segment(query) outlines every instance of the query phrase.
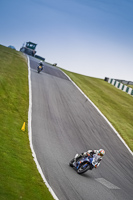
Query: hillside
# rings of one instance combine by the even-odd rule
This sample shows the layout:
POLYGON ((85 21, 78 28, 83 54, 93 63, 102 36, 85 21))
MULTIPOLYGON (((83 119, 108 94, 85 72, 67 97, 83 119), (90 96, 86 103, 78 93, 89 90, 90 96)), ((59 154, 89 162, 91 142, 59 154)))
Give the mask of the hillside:
POLYGON ((131 150, 133 151, 133 97, 122 91, 116 88, 112 85, 106 82, 102 79, 95 78, 78 74, 65 70, 61 68, 61 70, 65 72, 89 98, 99 109, 106 117, 111 123, 125 141, 131 150))
POLYGON ((28 70, 26 57, 23 56, 23 54, 14 50, 0 45, 0 153, 0 174, 1 178, 0 185, 0 200, 16 200, 20 199, 31 200, 52 200, 53 198, 49 192, 42 179, 38 171, 35 163, 33 159, 29 143, 28 130, 28 115, 29 99, 28 76, 28 70), (25 120, 26 124, 26 128, 24 132, 20 130, 25 120))

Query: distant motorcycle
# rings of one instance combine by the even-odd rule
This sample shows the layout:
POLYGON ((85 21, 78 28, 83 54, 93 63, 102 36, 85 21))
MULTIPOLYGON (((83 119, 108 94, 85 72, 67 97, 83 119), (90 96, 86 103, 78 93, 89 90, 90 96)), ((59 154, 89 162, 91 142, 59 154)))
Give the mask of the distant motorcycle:
POLYGON ((39 73, 43 70, 43 66, 39 65, 37 68, 37 72, 39 73))
POLYGON ((93 154, 93 157, 82 157, 77 159, 77 160, 76 162, 74 157, 71 161, 70 160, 69 166, 74 168, 77 172, 78 174, 82 174, 89 170, 92 170, 93 168, 97 168, 97 167, 99 164, 100 163, 95 161, 95 157, 93 154))

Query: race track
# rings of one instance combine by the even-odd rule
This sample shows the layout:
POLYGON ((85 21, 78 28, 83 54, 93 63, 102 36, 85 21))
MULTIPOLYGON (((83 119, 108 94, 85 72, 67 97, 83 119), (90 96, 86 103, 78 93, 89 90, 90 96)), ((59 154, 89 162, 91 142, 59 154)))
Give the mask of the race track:
POLYGON ((52 188, 59 199, 60 200, 132 200, 133 196, 133 158, 127 149, 103 118, 92 105, 60 70, 50 65, 45 63, 44 70, 39 75, 36 70, 38 60, 34 58, 30 57, 31 75, 32 97, 32 139, 33 145, 38 161, 49 184, 52 188), (105 149, 106 153, 99 167, 82 175, 78 175, 68 164, 77 152, 80 153, 88 150, 89 149, 98 149, 100 148, 105 149))

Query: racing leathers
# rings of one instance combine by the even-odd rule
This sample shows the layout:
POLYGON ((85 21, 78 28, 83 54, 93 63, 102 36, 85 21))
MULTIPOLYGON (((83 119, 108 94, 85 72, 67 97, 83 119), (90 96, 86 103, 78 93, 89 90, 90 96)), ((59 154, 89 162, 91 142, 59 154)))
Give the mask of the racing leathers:
POLYGON ((100 164, 101 159, 102 161, 102 157, 99 153, 99 150, 87 150, 89 151, 80 154, 76 154, 75 157, 75 161, 76 163, 78 159, 82 157, 86 157, 93 158, 93 161, 96 161, 94 162, 98 164, 94 167, 98 167, 100 164))

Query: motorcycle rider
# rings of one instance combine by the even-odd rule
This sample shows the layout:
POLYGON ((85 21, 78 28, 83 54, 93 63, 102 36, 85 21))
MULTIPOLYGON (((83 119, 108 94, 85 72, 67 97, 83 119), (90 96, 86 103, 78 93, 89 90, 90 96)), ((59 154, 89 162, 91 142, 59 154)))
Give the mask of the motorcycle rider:
POLYGON ((100 165, 100 161, 101 161, 103 156, 105 155, 105 151, 102 149, 98 149, 100 150, 89 150, 86 152, 80 154, 76 154, 75 156, 73 165, 76 167, 76 163, 79 158, 84 157, 89 157, 90 158, 90 162, 91 164, 94 159, 96 163, 97 161, 97 165, 94 167, 98 167, 100 165))
POLYGON ((44 62, 40 61, 39 64, 38 68, 40 65, 42 68, 41 70, 43 70, 43 63, 44 62))

